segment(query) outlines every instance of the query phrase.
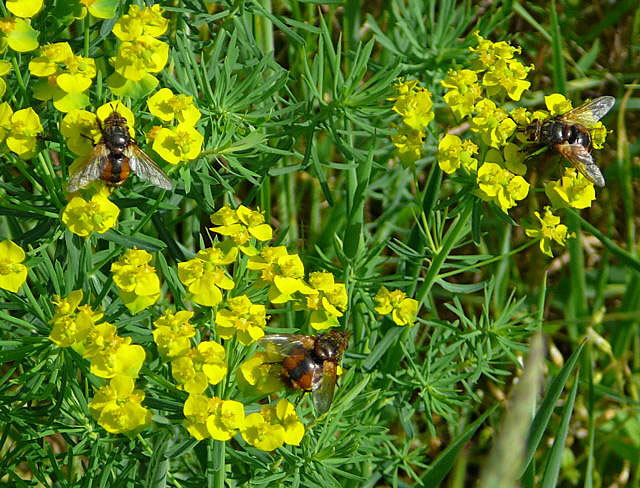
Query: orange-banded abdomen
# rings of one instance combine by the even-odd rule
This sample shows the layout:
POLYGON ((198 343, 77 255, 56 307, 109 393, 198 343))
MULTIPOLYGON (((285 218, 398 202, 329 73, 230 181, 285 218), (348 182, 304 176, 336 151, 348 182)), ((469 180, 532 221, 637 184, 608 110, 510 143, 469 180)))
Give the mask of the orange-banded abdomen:
POLYGON ((101 179, 109 186, 120 186, 126 181, 129 176, 130 172, 129 158, 128 158, 123 155, 112 154, 109 154, 109 156, 101 171, 101 179))
POLYGON ((283 370, 283 375, 290 384, 289 386, 307 391, 311 391, 317 388, 317 380, 318 376, 321 372, 321 366, 313 359, 309 353, 294 355, 285 357, 282 362, 283 370))

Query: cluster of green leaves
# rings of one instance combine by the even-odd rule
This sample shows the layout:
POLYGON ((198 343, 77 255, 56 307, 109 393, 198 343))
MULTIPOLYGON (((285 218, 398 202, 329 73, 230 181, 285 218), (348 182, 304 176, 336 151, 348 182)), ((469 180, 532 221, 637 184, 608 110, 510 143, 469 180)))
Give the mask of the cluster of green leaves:
MULTIPOLYGON (((66 231, 59 218, 71 154, 58 140, 59 112, 30 98, 27 56, 8 53, 15 67, 6 97, 16 107, 33 106, 40 114, 48 140, 42 145, 58 154, 61 167, 47 150, 27 163, 8 153, 0 163, 0 233, 28 250, 29 281, 20 294, 3 293, 0 305, 0 481, 23 487, 28 476, 45 486, 224 486, 296 486, 315 487, 436 486, 447 477, 452 487, 469 483, 485 454, 500 444, 506 429, 520 434, 507 440, 524 446, 520 469, 498 478, 507 487, 517 478, 525 486, 580 482, 588 486, 610 484, 640 455, 636 398, 640 263, 636 251, 637 210, 631 197, 638 145, 630 144, 624 116, 640 104, 622 84, 637 79, 639 15, 635 2, 571 2, 545 3, 495 2, 482 11, 469 2, 396 0, 382 7, 356 2, 318 4, 290 1, 271 8, 267 1, 222 2, 209 14, 198 1, 167 7, 172 48, 170 67, 158 76, 163 86, 194 97, 203 117, 199 127, 206 137, 202 156, 170 174, 178 184, 173 194, 159 195, 133 178, 112 197, 122 211, 117 229, 83 240, 66 231), (138 247, 153 252, 168 295, 182 296, 172 264, 192 257, 210 238, 201 232, 210 214, 229 201, 261 208, 278 225, 282 242, 306 257, 306 269, 331 271, 348 286, 350 305, 343 322, 352 335, 334 405, 328 416, 314 420, 302 402, 308 429, 300 448, 285 447, 271 453, 213 441, 196 443, 181 425, 182 395, 168 396, 165 378, 146 375, 146 406, 158 413, 155 426, 133 439, 109 436, 92 422, 86 405, 97 382, 80 356, 49 343, 51 298, 81 288, 104 308, 106 318, 137 343, 151 347, 151 311, 132 316, 116 297, 108 266, 127 248, 138 247), (434 159, 438 140, 455 123, 441 101, 440 79, 468 58, 474 30, 488 38, 518 40, 539 74, 522 103, 538 105, 548 87, 579 99, 607 92, 622 99, 614 138, 618 158, 603 162, 609 187, 588 214, 571 214, 568 253, 552 263, 523 241, 523 231, 470 194, 458 191, 466 182, 444 178, 434 159), (435 95, 436 117, 425 140, 426 155, 412 172, 393 164, 391 95, 394 80, 400 76, 419 79, 435 95), (562 351, 566 363, 549 364, 549 377, 538 409, 532 397, 514 397, 523 413, 507 422, 500 404, 534 329, 548 333, 552 351, 562 351), (416 328, 401 328, 373 313, 373 296, 380 285, 402 289, 425 305, 416 328), (553 410, 562 395, 567 396, 563 407, 553 410), (604 84, 605 74, 621 84, 604 84)), ((68 40, 76 50, 100 59, 101 72, 90 97, 96 107, 111 98, 99 80, 110 72, 105 57, 112 53, 111 21, 84 20, 70 28, 54 8, 38 19, 42 43, 68 40)), ((144 100, 130 100, 142 131, 151 127, 144 100)), ((485 467, 484 487, 499 474, 499 456, 485 467)), ((527 365, 524 378, 541 367, 527 365)), ((284 321, 295 327, 293 312, 284 321)))

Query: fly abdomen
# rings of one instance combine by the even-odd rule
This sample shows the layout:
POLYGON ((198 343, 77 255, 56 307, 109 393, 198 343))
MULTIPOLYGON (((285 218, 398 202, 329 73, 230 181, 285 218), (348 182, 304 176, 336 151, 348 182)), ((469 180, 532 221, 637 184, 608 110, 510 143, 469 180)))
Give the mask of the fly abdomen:
POLYGON ((106 163, 102 169, 101 179, 109 186, 118 186, 124 183, 130 174, 130 167, 128 158, 121 154, 110 153, 106 163))

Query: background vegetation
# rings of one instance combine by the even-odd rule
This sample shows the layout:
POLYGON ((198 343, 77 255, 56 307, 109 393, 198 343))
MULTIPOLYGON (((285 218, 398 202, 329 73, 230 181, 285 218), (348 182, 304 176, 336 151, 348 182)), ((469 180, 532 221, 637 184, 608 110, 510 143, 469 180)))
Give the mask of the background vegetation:
MULTIPOLYGON (((640 16, 637 1, 479 2, 428 1, 350 2, 246 1, 213 3, 186 1, 161 3, 172 22, 164 40, 170 44, 170 64, 158 76, 161 86, 192 96, 203 116, 198 127, 206 140, 201 157, 170 172, 178 188, 162 197, 134 177, 111 197, 121 210, 118 228, 85 240, 70 233, 59 219, 67 167, 73 156, 58 138, 61 113, 31 96, 27 54, 4 53, 18 70, 7 76, 7 99, 15 108, 35 107, 51 140, 41 145, 58 152, 62 167, 54 166, 48 151, 28 162, 6 153, 0 162, 0 233, 28 250, 29 282, 18 294, 0 291, 0 425, 0 480, 4 486, 224 486, 286 486, 321 487, 428 486, 512 485, 517 478, 523 486, 640 486, 639 354, 640 268, 636 232, 639 213, 633 192, 638 189, 638 100, 634 92, 640 73, 640 16), (146 404, 161 420, 134 438, 109 435, 92 420, 86 408, 94 386, 79 355, 63 354, 48 340, 53 296, 81 288, 99 298, 115 292, 108 273, 110 264, 127 247, 152 251, 164 280, 176 282, 174 267, 209 242, 209 215, 228 202, 263 209, 280 242, 301 255, 308 270, 329 270, 348 286, 350 307, 340 323, 353 334, 331 414, 315 421, 307 402, 298 408, 308 430, 301 445, 266 453, 237 442, 194 441, 181 424, 184 395, 168 393, 155 377, 145 382, 146 404), (520 59, 535 66, 520 105, 543 109, 543 95, 560 91, 575 103, 607 93, 619 100, 605 122, 611 133, 606 147, 596 155, 608 183, 590 209, 565 213, 564 223, 577 235, 552 260, 541 253, 517 223, 533 221, 537 191, 508 217, 461 190, 465 182, 442 175, 436 161, 438 139, 457 124, 443 101, 440 82, 451 68, 467 65, 475 31, 492 41, 506 40, 522 48, 520 59), (434 94, 435 121, 428 127, 424 156, 411 171, 398 163, 390 137, 398 117, 390 107, 396 78, 417 79, 434 94), (422 303, 416 327, 400 327, 375 312, 373 297, 380 286, 403 290, 422 303), (547 353, 543 369, 541 346, 534 339, 527 368, 522 368, 534 331, 544 332, 547 353), (508 411, 506 399, 517 376, 523 386, 508 411)), ((90 93, 94 108, 113 98, 101 83, 112 71, 105 59, 114 54, 113 21, 88 18, 70 24, 56 13, 62 2, 51 2, 32 22, 41 32, 40 43, 64 41, 98 59, 100 74, 90 93)), ((137 343, 151 346, 150 325, 157 310, 133 315, 115 299, 106 306, 106 316, 137 343)), ((151 127, 144 99, 128 100, 143 133, 151 127)), ((558 159, 548 154, 527 162, 552 172, 558 159)), ((279 326, 295 332, 295 314, 290 311, 279 326)))

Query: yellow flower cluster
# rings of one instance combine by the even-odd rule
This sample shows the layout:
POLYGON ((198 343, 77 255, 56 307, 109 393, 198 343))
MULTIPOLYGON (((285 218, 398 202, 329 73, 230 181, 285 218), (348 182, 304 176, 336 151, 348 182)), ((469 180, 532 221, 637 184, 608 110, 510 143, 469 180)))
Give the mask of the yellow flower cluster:
POLYGON ((154 304, 160 298, 160 280, 155 272, 155 268, 149 264, 152 258, 151 254, 144 250, 130 249, 111 265, 111 269, 114 282, 118 288, 120 298, 128 309, 135 314, 154 304))
MULTIPOLYGON (((441 84, 447 90, 443 98, 457 119, 466 119, 472 134, 477 134, 479 141, 464 140, 456 134, 446 134, 439 142, 437 160, 443 172, 451 174, 461 170, 474 177, 478 186, 477 195, 484 200, 493 203, 506 213, 529 194, 530 184, 525 178, 527 170, 520 144, 527 143, 525 128, 534 120, 540 121, 565 113, 571 109, 571 103, 564 97, 556 93, 544 98, 549 112, 540 111, 531 113, 522 107, 508 110, 502 105, 505 98, 518 101, 531 84, 525 79, 532 67, 526 67, 514 57, 521 51, 505 42, 492 42, 475 33, 477 45, 470 48, 475 57, 469 67, 450 71, 441 84), (482 154, 483 159, 478 161, 477 154, 482 154)), ((573 169, 567 169, 560 180, 545 183, 545 191, 554 208, 569 206, 576 208, 587 208, 595 198, 595 191, 592 183, 573 169)), ((545 222, 542 227, 531 231, 527 234, 542 239, 540 243, 543 252, 548 253, 549 245, 548 239, 541 237, 552 224, 550 218, 541 219, 537 213, 539 223, 545 222)), ((594 148, 601 147, 607 131, 599 122, 591 130, 594 148)), ((553 239, 557 243, 564 244, 566 238, 553 239)), ((561 227, 557 235, 569 235, 561 227)), ((545 215, 552 215, 552 209, 545 209, 545 215)))
POLYGON ((141 429, 151 421, 151 413, 141 404, 144 399, 144 392, 134 389, 135 382, 145 358, 145 351, 141 346, 132 344, 132 338, 119 336, 115 326, 107 322, 99 322, 104 314, 95 311, 88 305, 80 305, 83 299, 83 290, 75 290, 66 298, 54 298, 55 312, 50 322, 52 327, 49 339, 60 347, 71 347, 90 361, 90 373, 110 381, 99 388, 89 406, 92 415, 103 428, 112 433, 121 433, 135 431, 141 429))
POLYGON ((405 166, 411 166, 422 156, 422 145, 425 135, 424 130, 434 118, 432 95, 427 89, 417 86, 418 80, 400 81, 394 87, 397 95, 389 99, 395 101, 393 110, 402 117, 403 125, 396 128, 396 132, 390 137, 396 148, 401 161, 405 166))
POLYGON ((113 27, 113 33, 120 41, 117 53, 110 61, 116 71, 107 78, 107 83, 112 92, 120 96, 129 96, 137 98, 142 93, 146 94, 157 85, 159 81, 151 74, 160 72, 167 63, 169 55, 169 45, 156 38, 164 34, 168 26, 168 20, 162 16, 163 11, 158 4, 143 9, 135 5, 130 5, 128 13, 120 18, 113 27))
POLYGON ((72 198, 62 212, 62 221, 71 232, 82 237, 88 237, 93 231, 101 234, 116 226, 120 210, 117 206, 108 199, 110 192, 108 188, 102 185, 88 200, 81 196, 77 195, 72 198))
POLYGON ((45 45, 40 48, 41 55, 31 60, 29 64, 29 70, 32 75, 42 78, 34 85, 34 97, 41 101, 53 100, 53 104, 56 109, 65 113, 75 109, 81 109, 89 104, 89 98, 85 92, 89 89, 96 74, 96 67, 94 59, 75 55, 67 41, 45 45))
POLYGON ((389 291, 386 287, 382 286, 378 291, 374 299, 378 303, 374 310, 383 315, 391 314, 391 318, 396 324, 402 326, 406 325, 413 326, 418 311, 419 303, 415 299, 407 298, 405 293, 400 290, 389 291))
POLYGON ((164 159, 168 162, 175 165, 181 162, 194 159, 200 154, 204 139, 202 134, 194 128, 201 116, 199 110, 195 107, 192 97, 180 94, 176 96, 169 88, 163 88, 150 97, 147 102, 150 112, 164 122, 173 122, 178 124, 171 128, 163 127, 154 129, 149 135, 153 142, 153 149, 164 159))

